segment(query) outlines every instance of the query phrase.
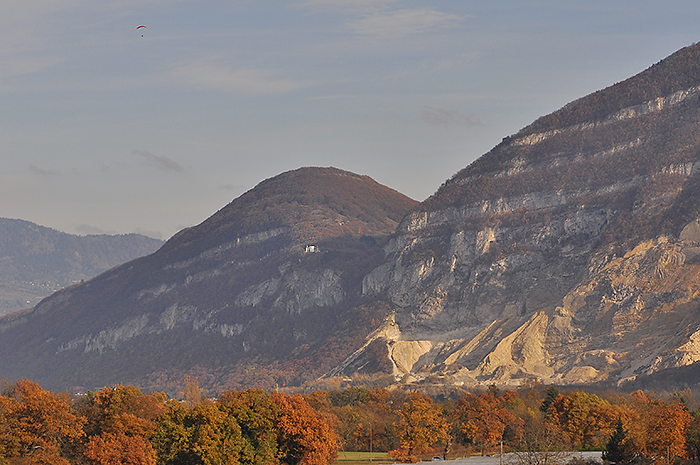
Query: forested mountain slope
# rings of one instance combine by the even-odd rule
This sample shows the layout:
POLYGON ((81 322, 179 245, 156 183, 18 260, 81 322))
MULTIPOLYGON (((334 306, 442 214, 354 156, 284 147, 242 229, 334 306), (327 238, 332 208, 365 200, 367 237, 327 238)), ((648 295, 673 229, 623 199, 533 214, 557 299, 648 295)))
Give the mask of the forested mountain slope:
POLYGON ((39 303, 33 310, 0 319, 0 374, 8 379, 27 377, 53 388, 88 387, 127 381, 157 387, 180 382, 185 373, 198 376, 203 387, 239 386, 245 382, 288 384, 309 376, 320 375, 361 344, 366 334, 389 313, 386 308, 361 306, 361 278, 385 258, 381 245, 416 202, 366 177, 333 168, 302 168, 265 180, 199 225, 179 232, 155 253, 109 271, 92 280, 61 291, 39 303))

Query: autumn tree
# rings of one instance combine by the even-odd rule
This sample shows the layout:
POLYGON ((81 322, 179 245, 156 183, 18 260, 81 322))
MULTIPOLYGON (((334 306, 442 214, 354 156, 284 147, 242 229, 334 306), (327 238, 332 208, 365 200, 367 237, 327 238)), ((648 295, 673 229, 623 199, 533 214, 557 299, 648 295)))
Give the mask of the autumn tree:
POLYGON ((552 423, 558 426, 572 445, 577 448, 587 446, 600 447, 613 429, 617 420, 623 413, 618 407, 610 405, 608 401, 602 399, 596 395, 580 391, 576 391, 567 395, 559 395, 551 404, 548 413, 552 423))
POLYGON ((398 441, 395 432, 394 424, 398 419, 390 406, 401 404, 405 399, 403 393, 390 392, 385 389, 370 389, 359 387, 350 387, 345 389, 330 391, 327 396, 330 405, 327 410, 338 419, 337 431, 341 439, 344 450, 359 451, 388 451, 397 447, 398 441))
POLYGON ((94 465, 110 465, 114 463, 121 463, 137 465, 154 465, 156 456, 149 440, 156 427, 155 419, 164 411, 165 395, 157 393, 144 395, 137 387, 117 385, 113 387, 106 387, 101 391, 89 394, 78 406, 78 412, 85 416, 87 422, 85 429, 89 437, 85 450, 85 457, 94 465))
POLYGON ((480 446, 482 455, 485 447, 498 444, 503 438, 507 428, 511 429, 513 434, 520 434, 524 421, 508 410, 508 406, 517 396, 517 392, 507 391, 501 396, 497 396, 495 392, 491 392, 479 394, 467 394, 461 398, 453 414, 457 422, 460 441, 465 444, 474 444, 480 446))
POLYGON ((0 395, 0 465, 4 465, 7 463, 5 458, 17 455, 18 447, 16 443, 15 437, 10 427, 11 410, 13 399, 2 395, 0 395))
POLYGON ((669 463, 676 458, 687 458, 686 439, 686 434, 692 418, 681 402, 672 402, 668 403, 655 399, 648 398, 636 403, 635 407, 641 410, 640 417, 640 428, 636 429, 634 440, 640 453, 645 457, 655 462, 664 462, 669 463))
POLYGON ((106 432, 98 436, 91 438, 85 449, 85 457, 91 463, 97 465, 156 465, 156 460, 155 454, 150 442, 141 436, 130 436, 122 432, 106 432))
POLYGON ((276 420, 278 452, 280 460, 288 465, 297 465, 303 462, 306 465, 329 465, 337 458, 338 440, 330 417, 314 410, 300 394, 290 395, 279 393, 272 393, 271 397, 273 402, 279 409, 279 414, 276 420))
POLYGON ((219 396, 217 403, 218 407, 236 420, 241 429, 243 442, 239 460, 242 465, 265 465, 274 463, 277 452, 277 434, 275 426, 275 421, 279 413, 279 408, 272 400, 270 395, 260 389, 254 389, 245 391, 226 391, 219 396))
POLYGON ((415 455, 428 451, 434 446, 441 443, 444 445, 450 442, 452 438, 449 432, 449 423, 441 411, 428 396, 418 392, 408 394, 406 401, 397 410, 398 420, 395 424, 400 440, 401 449, 392 451, 392 455, 403 460, 414 460, 415 455))
POLYGON ((244 443, 240 427, 234 418, 214 405, 210 404, 198 404, 192 409, 188 409, 183 403, 172 401, 167 404, 167 411, 158 418, 156 430, 152 436, 152 442, 157 454, 159 463, 170 465, 184 465, 198 463, 206 465, 236 465, 240 463, 239 458, 244 443))
POLYGON ((165 395, 161 393, 143 394, 140 389, 130 385, 126 386, 117 385, 113 387, 106 387, 95 393, 90 393, 80 403, 77 407, 77 411, 87 419, 87 423, 85 427, 86 433, 91 436, 98 435, 105 431, 110 432, 122 431, 130 435, 138 435, 147 436, 155 430, 155 421, 165 410, 164 404, 166 399, 165 395))
POLYGON ((560 429, 547 419, 543 420, 535 416, 528 416, 525 421, 521 434, 510 443, 514 454, 511 461, 517 465, 563 465, 566 461, 567 457, 564 451, 564 439, 560 429))
POLYGON ((184 390, 183 394, 184 402, 187 407, 191 409, 197 405, 203 402, 203 396, 199 384, 198 379, 186 376, 184 383, 184 390))
POLYGON ((68 396, 54 394, 41 388, 37 383, 26 380, 21 380, 15 384, 7 396, 0 401, 0 408, 4 417, 4 426, 0 431, 5 438, 4 443, 5 453, 11 456, 28 458, 31 463, 42 463, 56 465, 65 465, 69 463, 62 453, 84 436, 83 426, 85 421, 71 409, 68 396))

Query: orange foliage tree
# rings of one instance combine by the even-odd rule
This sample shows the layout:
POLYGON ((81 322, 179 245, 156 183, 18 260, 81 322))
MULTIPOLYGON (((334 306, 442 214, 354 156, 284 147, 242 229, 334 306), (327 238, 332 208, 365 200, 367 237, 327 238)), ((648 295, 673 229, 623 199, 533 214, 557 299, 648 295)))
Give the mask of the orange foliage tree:
POLYGON ((86 447, 85 452, 85 456, 88 461, 96 465, 156 465, 156 460, 155 453, 150 442, 141 436, 130 436, 122 432, 111 433, 107 432, 97 436, 92 437, 86 447))
POLYGON ((8 396, 2 399, 0 407, 3 411, 7 439, 6 453, 16 456, 28 458, 31 463, 43 463, 57 465, 65 465, 69 463, 62 453, 84 436, 83 426, 86 421, 72 410, 67 396, 54 394, 41 388, 38 384, 27 380, 21 380, 15 384, 8 396))
POLYGON ((634 443, 641 454, 652 461, 670 463, 676 458, 687 458, 686 442, 687 430, 693 418, 682 403, 678 402, 667 403, 646 396, 640 392, 636 392, 633 397, 635 401, 633 407, 638 411, 639 422, 631 428, 634 443))
POLYGON ((15 437, 10 427, 11 411, 13 400, 5 396, 0 395, 0 464, 5 464, 4 459, 18 454, 18 445, 15 437))
POLYGON ((580 391, 576 391, 567 395, 561 395, 556 398, 547 412, 551 421, 558 427, 575 448, 589 446, 598 447, 604 444, 614 429, 618 418, 626 418, 630 415, 622 407, 613 405, 596 395, 580 391))
POLYGON ((156 454, 149 440, 156 428, 155 419, 165 411, 164 402, 166 397, 162 394, 144 394, 136 387, 118 385, 114 387, 106 387, 101 391, 90 395, 79 405, 78 410, 87 420, 86 431, 90 437, 85 450, 85 457, 95 465, 110 465, 116 463, 135 465, 155 465, 156 454))
POLYGON ((485 447, 498 444, 503 438, 506 428, 511 428, 513 434, 519 434, 522 429, 524 421, 508 410, 508 406, 517 398, 517 393, 506 390, 502 396, 498 396, 493 392, 478 394, 467 394, 461 398, 453 414, 457 422, 461 442, 479 445, 483 456, 485 447))
POLYGON ((338 454, 338 439, 334 430, 332 418, 313 409, 300 394, 290 395, 279 393, 271 393, 271 399, 279 409, 279 414, 276 420, 278 452, 281 461, 289 465, 297 465, 303 462, 306 465, 327 465, 333 463, 338 454))
POLYGON ((398 420, 395 424, 399 435, 401 448, 391 452, 396 458, 406 461, 415 461, 414 455, 430 451, 434 445, 443 444, 446 450, 453 437, 449 433, 449 424, 440 408, 434 404, 431 398, 419 392, 409 393, 406 400, 397 410, 398 420))

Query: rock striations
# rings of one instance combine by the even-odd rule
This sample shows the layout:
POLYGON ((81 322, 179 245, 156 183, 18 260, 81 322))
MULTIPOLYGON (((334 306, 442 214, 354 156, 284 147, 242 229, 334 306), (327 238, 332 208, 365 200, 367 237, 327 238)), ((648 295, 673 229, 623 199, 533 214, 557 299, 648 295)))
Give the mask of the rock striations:
POLYGON ((31 310, 0 319, 0 373, 9 378, 27 376, 51 386, 80 386, 119 381, 161 387, 185 373, 199 376, 201 384, 210 388, 299 384, 317 377, 351 379, 355 376, 383 374, 396 382, 469 386, 483 384, 517 385, 535 381, 560 384, 625 383, 675 368, 692 366, 700 357, 700 44, 681 50, 634 77, 576 101, 524 128, 444 183, 433 196, 419 204, 363 176, 329 168, 302 168, 265 181, 196 227, 182 231, 151 256, 128 263, 79 286, 60 291, 31 310))
MULTIPOLYGON (((499 383, 516 384, 538 380, 546 383, 573 384, 607 381, 619 383, 668 368, 692 364, 700 359, 700 227, 698 223, 700 204, 700 46, 696 45, 680 51, 637 76, 579 100, 521 130, 455 176, 405 218, 385 250, 388 259, 362 280, 365 296, 387 296, 394 310, 388 329, 372 337, 385 343, 396 374, 410 374, 414 379, 451 384, 499 383)), ((358 365, 347 361, 336 372, 358 365)), ((352 356, 361 360, 361 351, 352 356)))

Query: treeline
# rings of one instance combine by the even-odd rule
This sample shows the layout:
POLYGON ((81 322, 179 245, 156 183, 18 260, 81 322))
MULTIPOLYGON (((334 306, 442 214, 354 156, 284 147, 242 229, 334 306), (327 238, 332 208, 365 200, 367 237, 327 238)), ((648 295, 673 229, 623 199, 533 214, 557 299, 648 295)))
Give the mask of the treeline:
POLYGON ((700 461, 700 414, 695 408, 691 391, 663 398, 638 391, 631 394, 614 393, 598 394, 581 391, 559 392, 555 387, 532 386, 516 391, 501 391, 492 386, 488 391, 435 400, 421 392, 353 387, 341 390, 319 391, 304 395, 254 390, 222 392, 216 399, 205 399, 192 379, 185 384, 184 400, 174 400, 161 393, 146 394, 132 386, 107 387, 100 391, 77 397, 48 392, 32 381, 24 380, 6 388, 0 398, 0 464, 183 465, 187 464, 272 465, 327 465, 334 462, 340 450, 389 452, 395 460, 409 462, 436 455, 447 458, 512 450, 521 463, 561 463, 564 450, 603 450, 603 458, 611 463, 694 463, 700 461))

